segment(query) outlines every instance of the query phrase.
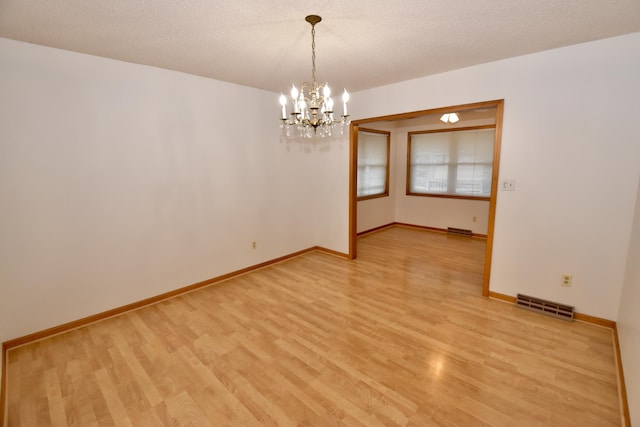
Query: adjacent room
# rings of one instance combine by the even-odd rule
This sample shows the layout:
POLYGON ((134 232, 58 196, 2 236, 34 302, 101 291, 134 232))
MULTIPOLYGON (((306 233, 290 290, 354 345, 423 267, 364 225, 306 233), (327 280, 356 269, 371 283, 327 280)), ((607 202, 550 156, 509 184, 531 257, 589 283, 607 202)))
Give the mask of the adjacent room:
POLYGON ((562 425, 571 426, 640 425, 640 79, 640 1, 583 0, 522 2, 327 1, 321 3, 237 1, 97 2, 0 0, 0 340, 2 347, 0 415, 3 425, 344 425, 453 426, 562 425), (522 306, 548 300, 559 309, 554 317, 522 306))

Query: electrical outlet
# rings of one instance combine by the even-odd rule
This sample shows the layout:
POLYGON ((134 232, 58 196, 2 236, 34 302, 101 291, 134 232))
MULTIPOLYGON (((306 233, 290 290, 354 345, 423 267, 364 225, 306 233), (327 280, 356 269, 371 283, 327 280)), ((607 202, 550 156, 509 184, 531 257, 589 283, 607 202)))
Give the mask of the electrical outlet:
POLYGON ((252 243, 252 249, 256 249, 257 245, 257 243, 258 242, 254 241, 252 243))
POLYGON ((567 274, 562 274, 561 277, 561 285, 566 287, 570 287, 572 284, 572 276, 567 274))

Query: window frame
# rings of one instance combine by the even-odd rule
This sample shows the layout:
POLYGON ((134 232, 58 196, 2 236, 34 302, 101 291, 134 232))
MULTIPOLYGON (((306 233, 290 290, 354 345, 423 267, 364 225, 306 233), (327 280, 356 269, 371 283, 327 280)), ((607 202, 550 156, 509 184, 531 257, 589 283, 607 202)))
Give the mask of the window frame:
MULTIPOLYGON (((407 153, 406 176, 406 196, 432 197, 473 200, 490 201, 492 195, 486 196, 478 196, 459 194, 445 194, 431 193, 411 192, 411 155, 412 135, 435 133, 450 133, 462 131, 490 129, 494 129, 494 142, 492 148, 495 152, 496 124, 491 124, 489 125, 484 125, 461 127, 442 129, 423 130, 419 131, 408 132, 407 137, 407 153)), ((493 153, 491 167, 492 165, 492 180, 494 179, 493 168, 495 167, 494 163, 495 153, 493 153)), ((493 181, 492 184, 490 188, 493 188, 493 181)))
POLYGON ((386 154, 385 177, 385 187, 383 192, 379 193, 362 196, 357 196, 358 184, 358 171, 359 169, 358 156, 360 145, 360 138, 358 138, 358 143, 356 149, 356 200, 359 201, 367 200, 384 197, 388 197, 390 193, 389 189, 390 165, 391 161, 390 156, 391 132, 392 131, 364 128, 359 127, 358 133, 363 132, 386 135, 386 154))

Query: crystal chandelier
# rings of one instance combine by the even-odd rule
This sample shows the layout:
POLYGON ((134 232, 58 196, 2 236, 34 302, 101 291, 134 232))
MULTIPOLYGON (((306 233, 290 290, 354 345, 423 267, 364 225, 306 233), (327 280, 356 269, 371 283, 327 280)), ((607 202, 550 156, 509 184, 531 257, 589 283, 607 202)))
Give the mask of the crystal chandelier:
POLYGON ((347 106, 349 95, 345 88, 342 96, 343 106, 343 115, 338 119, 334 119, 334 102, 331 97, 331 91, 327 83, 318 84, 316 80, 315 47, 315 25, 323 19, 318 15, 309 15, 304 19, 311 24, 312 48, 312 83, 306 82, 302 83, 299 91, 294 84, 291 90, 293 109, 291 113, 287 116, 287 97, 281 93, 279 101, 281 106, 281 127, 287 137, 296 137, 331 136, 335 129, 342 135, 345 125, 349 123, 347 106))

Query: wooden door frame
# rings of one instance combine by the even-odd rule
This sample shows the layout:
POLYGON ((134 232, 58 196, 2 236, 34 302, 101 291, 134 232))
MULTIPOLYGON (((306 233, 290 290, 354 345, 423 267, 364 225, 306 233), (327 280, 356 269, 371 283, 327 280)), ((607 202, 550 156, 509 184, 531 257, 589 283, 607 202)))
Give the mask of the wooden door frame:
POLYGON ((482 295, 488 297, 490 293, 489 288, 492 258, 495 224, 495 218, 497 199, 501 140, 504 104, 504 99, 452 106, 406 113, 354 120, 350 126, 350 151, 349 174, 349 259, 355 259, 357 255, 357 157, 358 131, 361 124, 375 122, 405 120, 428 115, 433 115, 485 108, 496 108, 496 116, 491 193, 490 199, 486 249, 484 271, 482 295))

